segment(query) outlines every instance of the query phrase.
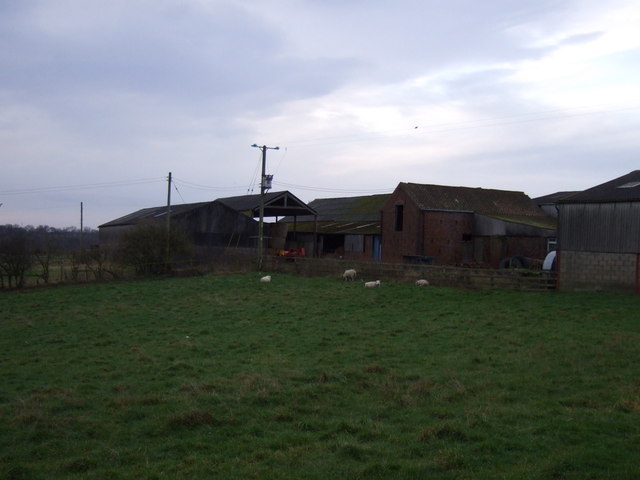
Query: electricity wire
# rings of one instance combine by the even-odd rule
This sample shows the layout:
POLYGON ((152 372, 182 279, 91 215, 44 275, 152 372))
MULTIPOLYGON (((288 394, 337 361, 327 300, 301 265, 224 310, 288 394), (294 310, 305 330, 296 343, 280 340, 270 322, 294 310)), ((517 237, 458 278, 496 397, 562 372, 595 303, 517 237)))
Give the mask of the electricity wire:
MULTIPOLYGON (((403 136, 430 133, 442 133, 452 131, 511 125, 540 121, 621 112, 640 108, 640 104, 621 106, 617 108, 597 109, 599 105, 593 106, 576 107, 571 109, 558 109, 493 117, 487 117, 464 121, 425 125, 421 123, 415 123, 408 127, 354 135, 347 135, 320 137, 311 139, 287 142, 280 142, 289 146, 311 147, 321 145, 331 145, 343 143, 350 143, 386 137, 403 136), (593 109, 589 111, 580 111, 586 109, 593 109)), ((600 106, 611 106, 620 104, 605 104, 600 106)))
MULTIPOLYGON (((288 145, 311 146, 320 144, 327 145, 349 142, 354 142, 372 138, 398 135, 403 136, 419 134, 441 133, 450 131, 500 126, 539 121, 626 111, 640 108, 640 105, 629 105, 618 108, 600 109, 592 110, 600 106, 577 107, 572 109, 561 109, 506 116, 430 125, 416 125, 409 128, 390 130, 384 132, 355 135, 336 136, 289 142, 280 142, 288 145)), ((18 189, 0 191, 0 196, 39 194, 102 188, 110 188, 164 182, 165 178, 144 178, 131 180, 84 184, 49 186, 18 189)), ((274 184, 286 187, 319 192, 340 193, 362 193, 381 192, 386 193, 392 191, 388 189, 341 189, 302 185, 273 181, 274 184)), ((243 186, 216 186, 204 185, 173 177, 174 181, 191 188, 224 191, 239 190, 243 186)), ((261 157, 260 156, 246 191, 253 193, 259 173, 261 157)), ((284 152, 275 171, 278 172, 282 163, 288 152, 288 147, 284 147, 284 152)), ((182 196, 176 186, 176 190, 182 199, 182 196)))
POLYGON ((261 164, 261 152, 258 157, 258 161, 255 168, 248 187, 247 190, 247 194, 252 193, 253 193, 256 183, 258 175, 259 170, 260 172, 261 164))
POLYGON ((18 195, 29 194, 48 193, 100 188, 109 188, 134 185, 145 184, 160 182, 164 182, 164 179, 152 178, 141 179, 126 181, 109 182, 88 184, 68 185, 59 186, 39 187, 20 189, 0 191, 0 196, 9 195, 18 195))
POLYGON ((345 189, 333 188, 310 186, 293 184, 289 183, 272 181, 273 183, 284 187, 290 188, 294 188, 302 190, 314 191, 318 192, 339 193, 366 193, 370 194, 381 193, 390 193, 396 188, 366 189, 345 189))
POLYGON ((278 164, 273 174, 275 176, 278 172, 282 164, 284 159, 286 156, 288 152, 287 146, 282 149, 284 150, 280 157, 278 164))
POLYGON ((181 199, 183 203, 186 203, 179 190, 176 183, 174 182, 172 182, 175 190, 177 192, 181 199))
POLYGON ((203 190, 217 190, 221 191, 238 190, 246 187, 242 185, 240 186, 217 186, 205 185, 189 181, 184 179, 173 177, 173 181, 180 184, 184 187, 185 186, 192 188, 203 190))

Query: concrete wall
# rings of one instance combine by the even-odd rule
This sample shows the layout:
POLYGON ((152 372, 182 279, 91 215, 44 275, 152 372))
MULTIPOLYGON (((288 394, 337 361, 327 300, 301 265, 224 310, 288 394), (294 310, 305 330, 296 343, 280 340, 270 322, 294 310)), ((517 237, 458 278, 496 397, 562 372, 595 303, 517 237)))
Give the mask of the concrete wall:
POLYGON ((558 253, 558 281, 560 290, 592 290, 623 291, 640 293, 639 262, 640 254, 609 253, 599 252, 581 252, 564 250, 558 253))

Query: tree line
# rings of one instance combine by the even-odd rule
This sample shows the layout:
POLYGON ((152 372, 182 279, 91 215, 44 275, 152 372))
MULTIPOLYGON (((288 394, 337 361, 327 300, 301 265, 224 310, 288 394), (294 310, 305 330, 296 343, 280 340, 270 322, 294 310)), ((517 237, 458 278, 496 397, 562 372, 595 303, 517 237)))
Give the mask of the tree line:
POLYGON ((70 281, 77 280, 81 271, 98 280, 119 277, 120 267, 131 267, 137 275, 159 274, 166 273, 172 268, 171 262, 178 257, 189 256, 189 245, 183 232, 178 229, 171 230, 171 238, 167 241, 167 234, 163 225, 157 224, 145 224, 138 226, 123 234, 117 243, 108 247, 99 245, 99 231, 92 229, 79 229, 74 227, 60 228, 45 226, 34 226, 0 225, 0 288, 23 288, 28 276, 36 277, 37 283, 49 283, 55 261, 66 266, 65 275, 70 281))
POLYGON ((34 266, 40 266, 38 275, 45 284, 49 282, 51 261, 56 256, 74 253, 83 249, 85 245, 98 245, 98 231, 89 228, 81 230, 75 227, 57 228, 44 225, 36 226, 0 225, 0 287, 15 287, 19 288, 24 285, 27 272, 34 266))

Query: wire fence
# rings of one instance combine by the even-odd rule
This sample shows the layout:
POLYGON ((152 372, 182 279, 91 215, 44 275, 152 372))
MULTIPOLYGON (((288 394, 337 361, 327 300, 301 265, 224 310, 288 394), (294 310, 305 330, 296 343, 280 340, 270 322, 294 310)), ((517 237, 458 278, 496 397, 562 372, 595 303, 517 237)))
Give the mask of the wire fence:
POLYGON ((375 280, 405 282, 414 282, 420 279, 425 279, 432 285, 460 288, 480 289, 484 288, 511 289, 535 291, 556 289, 556 272, 552 271, 513 268, 493 269, 430 265, 380 263, 378 262, 356 262, 339 259, 327 259, 266 257, 263 268, 268 271, 309 276, 334 276, 340 280, 345 269, 356 269, 359 280, 370 281, 375 280))
MULTIPOLYGON (((362 261, 358 262, 331 258, 320 259, 304 257, 282 257, 266 255, 260 265, 263 272, 288 274, 312 277, 317 276, 331 276, 341 280, 344 270, 354 268, 358 273, 358 280, 374 280, 404 282, 414 282, 419 279, 427 279, 430 285, 477 289, 487 288, 529 290, 535 291, 556 289, 556 273, 552 271, 507 268, 501 269, 492 269, 412 264, 396 264, 362 261)), ((46 267, 34 266, 25 273, 21 287, 33 287, 47 285, 109 281, 141 277, 140 267, 127 266, 113 261, 78 263, 73 256, 60 256, 51 261, 46 267)), ((237 273, 257 271, 258 263, 255 255, 226 253, 209 259, 174 261, 169 268, 156 269, 157 265, 146 265, 143 271, 152 272, 161 271, 163 275, 176 276, 191 276, 221 273, 237 273)), ((16 288, 16 282, 0 273, 0 289, 16 288)))

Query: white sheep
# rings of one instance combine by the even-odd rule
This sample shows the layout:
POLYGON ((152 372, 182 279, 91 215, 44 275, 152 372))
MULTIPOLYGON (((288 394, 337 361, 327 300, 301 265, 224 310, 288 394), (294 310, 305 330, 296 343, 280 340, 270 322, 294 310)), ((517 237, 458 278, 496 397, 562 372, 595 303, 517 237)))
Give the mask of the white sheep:
POLYGON ((425 279, 419 279, 421 280, 417 280, 415 284, 418 286, 428 286, 429 284, 429 282, 425 279))
POLYGON ((348 269, 346 270, 345 270, 342 276, 344 281, 353 281, 355 278, 357 274, 356 270, 354 269, 348 269))
POLYGON ((265 276, 260 279, 260 282, 265 283, 271 282, 271 276, 269 275, 267 276, 265 276))
POLYGON ((378 280, 374 281, 367 282, 364 284, 365 288, 373 288, 381 285, 380 281, 378 280))

